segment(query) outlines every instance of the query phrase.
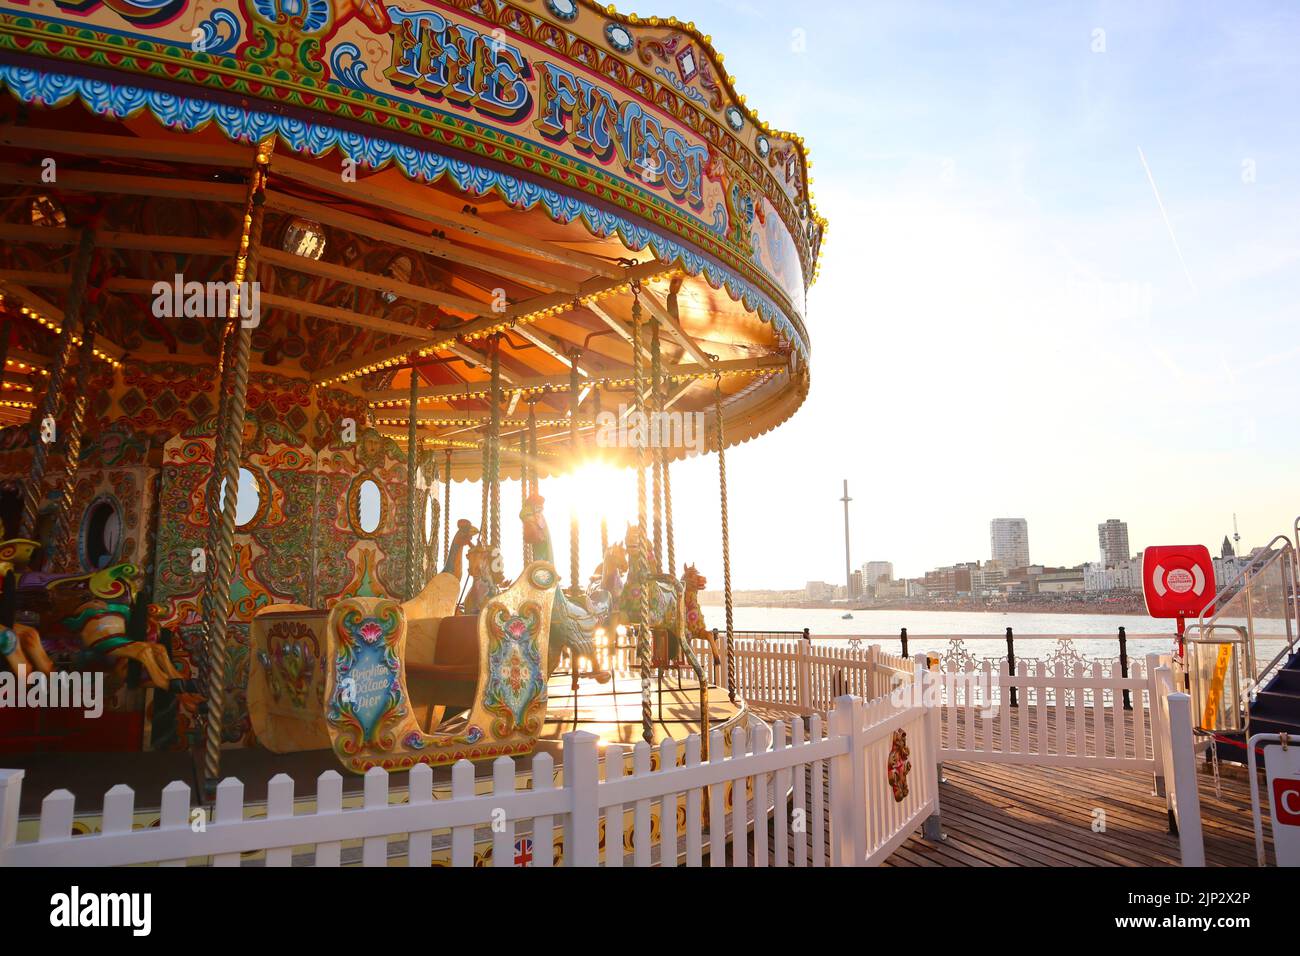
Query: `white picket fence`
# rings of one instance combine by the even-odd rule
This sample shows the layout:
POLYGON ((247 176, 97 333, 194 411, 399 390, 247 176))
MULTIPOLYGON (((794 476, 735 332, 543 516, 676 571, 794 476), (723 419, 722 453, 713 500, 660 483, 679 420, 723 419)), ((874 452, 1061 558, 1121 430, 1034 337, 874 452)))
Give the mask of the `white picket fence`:
POLYGON ((914 669, 913 661, 885 652, 878 644, 865 648, 815 645, 805 640, 786 642, 739 639, 734 641, 732 667, 736 693, 750 704, 775 712, 805 715, 827 712, 838 697, 846 694, 874 700, 889 693, 897 680, 911 681, 914 669))
POLYGON ((1159 771, 1163 776, 1168 812, 1178 832, 1182 866, 1205 866, 1205 857, 1190 696, 1175 689, 1182 685, 1176 679, 1176 672, 1170 666, 1151 666, 1157 732, 1159 771))
POLYGON ((258 854, 265 865, 380 866, 398 858, 413 866, 429 866, 434 845, 447 846, 453 866, 473 865, 476 831, 491 831, 493 866, 515 865, 515 841, 526 833, 533 841, 533 865, 549 866, 557 854, 566 865, 701 866, 707 845, 709 865, 768 865, 769 852, 776 865, 868 865, 880 862, 939 809, 934 718, 921 706, 896 706, 887 697, 870 703, 846 696, 836 701, 824 735, 821 717, 795 718, 788 729, 783 721, 734 729, 728 756, 720 730, 710 735, 710 760, 702 762, 699 736, 661 742, 657 769, 652 771, 651 747, 642 741, 633 750, 629 776, 621 748, 599 754, 596 735, 577 731, 564 736, 563 786, 555 786, 552 758, 542 751, 533 757, 531 789, 517 791, 515 762, 503 756, 493 764, 492 793, 475 794, 474 766, 463 760, 452 769, 451 798, 435 799, 431 769, 413 768, 405 802, 392 802, 386 772, 375 768, 365 775, 363 806, 344 810, 342 778, 332 770, 318 777, 314 809, 297 812, 293 780, 283 773, 270 780, 264 816, 249 816, 242 782, 230 777, 219 784, 212 821, 194 827, 190 787, 177 781, 163 788, 159 826, 134 829, 135 795, 127 786, 115 786, 104 796, 101 832, 72 836, 75 801, 70 791, 56 790, 43 800, 37 840, 19 843, 17 829, 23 771, 0 769, 0 866, 196 865, 239 866, 242 854, 258 854), (906 793, 895 800, 890 784, 889 757, 895 731, 905 732, 909 754, 906 793), (680 841, 669 835, 666 850, 652 838, 653 808, 662 822, 684 820, 680 841), (618 847, 629 807, 634 821, 630 849, 600 847, 600 822, 618 847), (830 805, 824 807, 821 782, 829 771, 830 805), (729 783, 733 808, 725 805, 729 783))
POLYGON ((986 661, 981 668, 942 672, 941 759, 1108 769, 1156 770, 1154 734, 1149 702, 1149 682, 1140 664, 1134 664, 1128 677, 1122 676, 1118 663, 1112 666, 1076 664, 1070 673, 1059 663, 1049 673, 1045 665, 1021 663, 1013 675, 1004 660, 996 670, 986 661), (1124 707, 1125 691, 1131 703, 1131 710, 1124 707))
POLYGON ((878 645, 862 648, 747 640, 735 642, 735 680, 738 693, 754 705, 779 712, 806 714, 824 709, 840 688, 879 699, 910 684, 910 691, 894 699, 924 703, 936 726, 933 738, 939 761, 961 761, 1153 772, 1156 792, 1166 796, 1169 811, 1178 831, 1184 866, 1204 865, 1204 858, 1190 704, 1168 667, 1170 659, 1148 654, 1146 666, 1135 662, 1126 677, 1118 664, 1076 662, 1073 667, 1022 661, 1013 674, 1005 661, 945 671, 929 671, 930 659, 924 653, 911 660, 886 653, 878 645), (918 691, 916 676, 925 673, 918 691))

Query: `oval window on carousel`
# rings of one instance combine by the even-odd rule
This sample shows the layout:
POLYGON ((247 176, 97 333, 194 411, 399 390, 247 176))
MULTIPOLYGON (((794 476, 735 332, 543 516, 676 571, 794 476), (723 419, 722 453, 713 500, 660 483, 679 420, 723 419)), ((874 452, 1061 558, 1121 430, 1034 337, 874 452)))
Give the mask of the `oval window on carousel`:
POLYGON ((108 498, 99 498, 92 502, 83 519, 81 539, 81 558, 83 566, 88 570, 100 570, 113 564, 120 556, 122 523, 120 511, 115 502, 108 498))
MULTIPOLYGON (((257 479, 249 469, 243 467, 239 468, 238 495, 236 506, 235 522, 237 530, 244 530, 251 523, 258 513, 261 502, 261 490, 257 479)), ((224 509, 225 503, 226 480, 222 480, 219 507, 224 509)))
POLYGON ((372 479, 364 479, 359 486, 357 501, 357 524, 362 533, 373 534, 380 524, 382 515, 383 500, 379 485, 372 479))

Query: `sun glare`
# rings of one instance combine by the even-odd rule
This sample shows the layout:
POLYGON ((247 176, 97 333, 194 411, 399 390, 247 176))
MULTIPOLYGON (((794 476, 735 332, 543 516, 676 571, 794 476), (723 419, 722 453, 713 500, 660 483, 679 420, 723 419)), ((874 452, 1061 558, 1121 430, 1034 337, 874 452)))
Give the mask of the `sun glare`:
POLYGON ((628 521, 636 520, 636 489, 635 472, 616 468, 604 462, 594 461, 581 466, 571 474, 543 483, 543 493, 547 499, 547 512, 553 522, 566 521, 571 505, 575 507, 581 524, 585 528, 597 528, 602 517, 607 521, 611 541, 622 539, 628 521))

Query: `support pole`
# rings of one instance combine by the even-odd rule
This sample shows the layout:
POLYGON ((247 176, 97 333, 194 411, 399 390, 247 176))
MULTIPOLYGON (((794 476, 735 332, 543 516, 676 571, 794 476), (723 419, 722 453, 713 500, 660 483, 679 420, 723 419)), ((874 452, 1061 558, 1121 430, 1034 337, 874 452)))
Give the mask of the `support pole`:
POLYGON ((452 451, 448 448, 445 452, 444 465, 445 482, 444 489, 444 500, 442 530, 442 544, 440 552, 445 562, 449 546, 449 531, 452 520, 450 512, 450 502, 452 479, 452 451))
POLYGON ((208 570, 212 590, 204 627, 209 658, 203 777, 205 791, 214 792, 220 771, 220 750, 225 698, 226 643, 231 603, 231 583, 234 561, 234 535, 249 372, 252 327, 239 319, 239 295, 245 281, 256 281, 255 249, 259 245, 264 217, 267 173, 275 141, 269 137, 258 145, 250 177, 240 247, 235 260, 234 279, 236 291, 228 306, 227 323, 234 337, 233 360, 230 372, 231 390, 223 394, 223 403, 228 402, 224 432, 216 438, 222 446, 223 479, 226 487, 215 556, 215 576, 210 562, 208 570))
POLYGON ((662 515, 663 501, 663 475, 664 459, 661 433, 662 423, 659 419, 662 399, 661 389, 662 379, 660 334, 659 325, 657 321, 652 324, 651 339, 651 415, 653 422, 642 421, 649 434, 656 436, 653 446, 653 547, 656 573, 663 573, 662 515))
MULTIPOLYGON (((218 550, 222 514, 221 489, 225 469, 224 462, 226 447, 223 437, 226 433, 230 407, 227 399, 233 388, 232 371, 238 337, 237 326, 232 323, 224 329, 216 377, 218 381, 218 411, 213 438, 213 466, 207 484, 205 502, 208 524, 205 539, 205 553, 208 561, 214 561, 218 550)), ((205 623, 204 632, 206 641, 208 633, 206 622, 211 619, 211 605, 214 593, 214 567, 205 571, 206 580, 201 602, 201 612, 205 623)), ((202 692, 207 695, 209 687, 211 656, 205 649, 200 668, 199 682, 202 692)), ((313 572, 316 560, 318 504, 314 501, 313 522, 313 572)), ((313 574, 309 604, 315 608, 315 575, 313 574)))
MULTIPOLYGON (((640 583, 640 602, 638 612, 638 653, 641 681, 643 738, 653 745, 653 719, 651 701, 651 635, 649 630, 651 577, 649 572, 646 536, 647 526, 647 511, 644 428, 640 439, 636 444, 636 459, 638 514, 638 542, 633 554, 628 557, 636 563, 638 579, 640 583)), ((634 406, 638 418, 644 426, 644 387, 641 354, 642 335, 641 331, 642 309, 639 297, 639 284, 634 283, 632 289, 634 296, 632 308, 632 339, 634 406)))
POLYGON ((429 474, 429 494, 433 496, 433 520, 424 548, 424 564, 422 581, 426 582, 439 571, 438 555, 439 529, 442 522, 442 516, 436 496, 436 491, 440 478, 437 454, 435 450, 430 450, 425 461, 429 474))
POLYGON ((678 578, 675 554, 672 499, 669 464, 666 456, 662 462, 662 468, 664 499, 667 571, 673 578, 678 578))
POLYGON ((63 382, 74 350, 74 332, 81 322, 88 276, 95 245, 95 233, 92 227, 83 228, 71 265, 68 304, 61 329, 54 365, 50 372, 46 392, 36 413, 32 471, 24 492, 24 508, 16 537, 32 539, 40 507, 45 497, 43 487, 50 446, 57 436, 45 434, 45 422, 56 423, 61 414, 63 382))
MULTIPOLYGON (((608 537, 608 517, 602 513, 600 523, 602 575, 604 570, 603 563, 609 546, 608 537)), ((599 422, 601 414, 601 391, 599 387, 595 387, 593 391, 593 405, 594 421, 599 422)))
MULTIPOLYGON (((570 469, 576 468, 579 454, 578 422, 579 386, 578 357, 581 353, 575 349, 569 352, 570 364, 570 383, 569 446, 570 469)), ((571 494, 570 513, 570 593, 576 600, 581 593, 579 582, 580 573, 579 560, 579 521, 576 502, 571 494)))
POLYGON ((70 413, 64 437, 64 471, 50 543, 54 569, 62 567, 74 572, 79 570, 75 535, 71 528, 72 510, 74 505, 76 477, 79 467, 84 422, 88 403, 89 380, 94 360, 95 325, 98 308, 94 302, 88 302, 84 310, 82 341, 79 349, 74 391, 70 413))
MULTIPOLYGON (((518 440, 518 454, 520 469, 521 514, 526 507, 529 496, 528 461, 527 462, 528 440, 527 430, 520 432, 518 440)), ((532 547, 528 540, 527 526, 522 526, 522 559, 525 566, 532 562, 532 547)))
POLYGON ((416 565, 419 539, 419 521, 417 492, 419 447, 418 424, 418 373, 413 365, 410 370, 407 441, 407 541, 406 582, 406 599, 411 600, 418 590, 416 565))
POLYGON ((732 703, 736 703, 736 686, 734 668, 734 640, 733 601, 730 572, 728 506, 725 454, 725 435, 723 419, 723 401, 720 375, 715 386, 715 422, 719 475, 723 565, 724 579, 724 606, 725 614, 728 694, 732 703))
POLYGON ((489 523, 490 505, 489 478, 491 457, 490 450, 490 426, 485 425, 482 431, 481 466, 481 519, 479 525, 479 536, 481 541, 486 542, 490 540, 490 530, 489 523))
POLYGON ((500 367, 501 337, 499 332, 493 336, 491 360, 490 395, 491 405, 489 443, 490 461, 490 475, 489 496, 490 510, 489 517, 491 530, 488 539, 492 546, 499 549, 501 544, 500 513, 500 423, 501 384, 500 367))

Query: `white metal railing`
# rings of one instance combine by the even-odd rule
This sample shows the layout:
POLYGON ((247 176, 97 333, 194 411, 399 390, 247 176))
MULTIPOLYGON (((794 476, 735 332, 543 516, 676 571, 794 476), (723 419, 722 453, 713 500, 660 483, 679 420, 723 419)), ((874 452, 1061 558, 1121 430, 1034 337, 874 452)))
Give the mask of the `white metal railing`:
POLYGON ((1068 671, 1061 663, 1050 671, 1042 664, 1019 663, 1016 674, 1010 674, 1006 660, 996 670, 986 661, 981 667, 941 671, 941 759, 1111 769, 1156 769, 1148 690, 1150 686, 1140 663, 1133 664, 1128 677, 1122 676, 1118 663, 1108 668, 1078 663, 1068 671))
MULTIPOLYGON (((1245 631, 1245 674, 1247 681, 1246 693, 1252 696, 1295 651, 1296 636, 1300 629, 1300 607, 1297 603, 1300 585, 1296 546, 1287 535, 1277 535, 1251 559, 1231 581, 1220 584, 1214 597, 1204 606, 1194 627, 1198 635, 1209 638, 1216 629, 1227 627, 1245 631), (1272 622, 1272 627, 1261 626, 1272 622)), ((1295 530, 1300 536, 1300 517, 1295 530)))
POLYGON ((72 835, 75 800, 70 791, 56 790, 43 800, 37 840, 18 842, 17 829, 23 771, 0 769, 0 866, 200 865, 239 866, 242 854, 259 853, 268 867, 300 864, 381 866, 396 858, 414 866, 429 866, 434 845, 449 847, 452 866, 475 865, 476 830, 491 830, 492 850, 485 861, 499 867, 516 864, 516 839, 530 835, 533 865, 610 866, 701 865, 707 844, 709 865, 768 865, 770 827, 773 859, 779 864, 845 865, 878 864, 928 818, 939 814, 936 751, 924 706, 900 706, 887 697, 870 703, 846 696, 836 700, 825 736, 820 716, 812 717, 806 737, 802 718, 768 727, 734 728, 728 756, 719 730, 710 735, 710 760, 702 762, 699 736, 661 742, 656 766, 647 742, 632 748, 631 775, 625 775, 624 753, 614 746, 599 754, 596 735, 577 731, 564 736, 563 785, 555 786, 553 760, 545 751, 533 755, 531 788, 517 791, 515 763, 505 756, 493 763, 492 792, 477 795, 474 766, 465 760, 452 767, 450 798, 435 798, 431 768, 413 767, 405 802, 391 802, 387 772, 374 768, 365 776, 363 806, 343 810, 342 777, 331 770, 318 777, 314 807, 299 813, 292 779, 282 774, 270 780, 264 815, 244 804, 244 783, 230 777, 218 784, 213 820, 195 827, 189 786, 176 781, 163 789, 158 826, 133 829, 135 794, 129 787, 115 786, 104 795, 101 833, 72 835), (897 755, 896 730, 906 738, 905 787, 891 786, 889 753, 897 755), (607 834, 622 834, 629 808, 633 822, 629 846, 601 846, 601 821, 607 834), (651 833, 656 819, 682 822, 656 844, 651 833), (823 806, 821 780, 830 775, 830 807, 823 806), (823 841, 829 821, 829 849, 823 841))

